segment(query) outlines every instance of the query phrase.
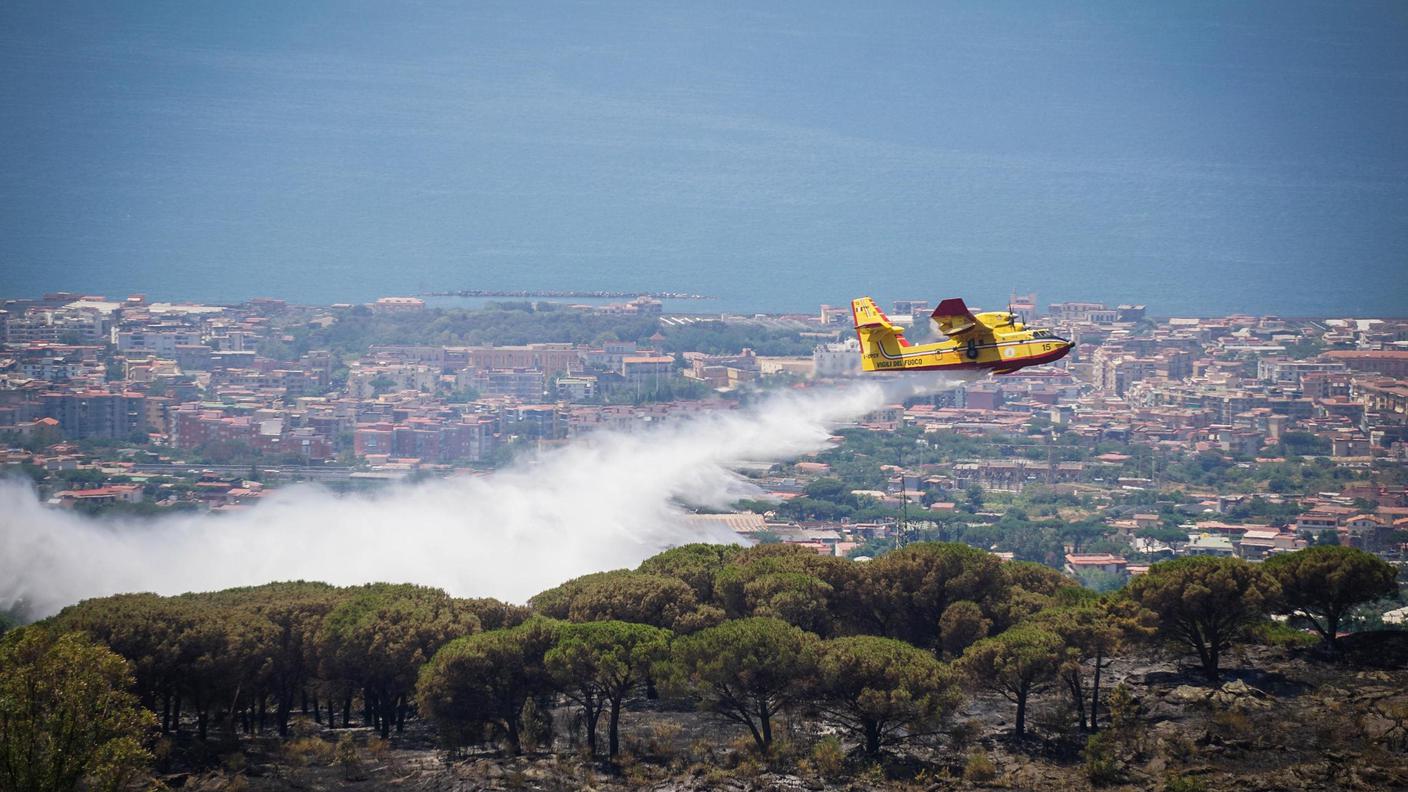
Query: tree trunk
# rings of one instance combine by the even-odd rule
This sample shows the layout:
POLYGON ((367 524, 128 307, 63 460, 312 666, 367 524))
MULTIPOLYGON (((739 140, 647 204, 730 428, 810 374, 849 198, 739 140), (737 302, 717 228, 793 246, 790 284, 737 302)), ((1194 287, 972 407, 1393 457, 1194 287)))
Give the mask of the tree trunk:
POLYGON ((611 702, 611 709, 608 727, 609 757, 613 758, 619 753, 619 724, 621 709, 621 700, 616 700, 611 702))
POLYGON ((342 720, 344 728, 348 728, 350 724, 353 694, 349 688, 344 697, 342 720))
POLYGON ((1218 679, 1218 654, 1217 641, 1215 637, 1207 638, 1199 631, 1191 629, 1190 633, 1193 644, 1198 654, 1203 672, 1209 681, 1216 683, 1218 679))
POLYGON ((1025 736, 1025 719, 1027 699, 1030 691, 1029 687, 1024 685, 1019 690, 1017 694, 1017 707, 1015 723, 1015 735, 1019 740, 1025 736))
POLYGON ((309 711, 309 695, 305 687, 301 692, 301 712, 303 715, 307 715, 309 711))
POLYGON ((864 725, 865 739, 865 753, 870 756, 874 756, 878 754, 880 749, 880 735, 879 724, 873 721, 867 720, 864 725))
POLYGON ((1098 733, 1098 710, 1103 658, 1103 651, 1097 649, 1095 657, 1095 665, 1093 677, 1090 712, 1090 730, 1098 733))
POLYGON ((182 695, 178 689, 174 699, 172 717, 172 728, 174 733, 179 735, 180 731, 180 727, 182 703, 182 695))
POLYGON ((1204 672, 1210 682, 1216 684, 1219 680, 1219 667, 1220 653, 1216 644, 1209 647, 1204 659, 1204 672))
POLYGON ((396 732, 399 734, 403 733, 408 706, 404 694, 398 700, 396 714, 396 732))
POLYGON ((379 710, 380 721, 379 726, 379 731, 380 737, 384 740, 389 739, 390 731, 392 724, 396 717, 396 700, 383 692, 378 694, 379 710))
POLYGON ((766 704, 759 705, 759 713, 763 752, 766 753, 770 750, 770 746, 772 741, 772 733, 770 719, 770 713, 766 704))
POLYGON ((323 723, 320 697, 316 693, 312 700, 312 708, 315 722, 319 724, 323 723))
POLYGON ((591 707, 587 707, 584 719, 584 725, 586 733, 586 741, 590 756, 595 758, 597 751, 597 732, 600 715, 600 708, 593 710, 591 707))
MULTIPOLYGON (((267 706, 266 697, 260 695, 257 707, 257 733, 263 734, 266 727, 267 706)), ((282 734, 280 736, 287 736, 282 734)))
POLYGON ((1083 732, 1088 730, 1084 702, 1084 692, 1081 685, 1079 670, 1069 672, 1066 678, 1066 682, 1071 692, 1073 701, 1077 712, 1079 729, 1083 732))
POLYGON ((510 754, 518 757, 521 753, 521 744, 516 716, 507 719, 506 726, 506 737, 510 754))
MULTIPOLYGON (((280 694, 279 700, 277 706, 276 716, 278 732, 281 738, 287 738, 292 711, 291 694, 280 694)), ((306 714, 306 697, 304 711, 306 714)))
POLYGON ((754 724, 751 718, 744 718, 744 721, 747 725, 759 749, 759 751, 765 753, 767 749, 767 746, 762 735, 754 724))
POLYGON ((169 733, 171 724, 172 699, 170 691, 163 692, 163 705, 161 725, 161 729, 162 733, 169 733))

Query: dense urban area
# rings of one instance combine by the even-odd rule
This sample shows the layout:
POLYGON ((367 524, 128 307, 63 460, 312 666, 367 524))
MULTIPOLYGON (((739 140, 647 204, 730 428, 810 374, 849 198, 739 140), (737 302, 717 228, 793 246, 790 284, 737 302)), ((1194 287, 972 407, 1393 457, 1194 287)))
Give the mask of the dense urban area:
MULTIPOLYGON (((403 580, 343 588, 305 581, 171 597, 134 593, 85 601, 31 627, 22 602, 2 617, 0 711, 27 695, 43 701, 0 723, 0 789, 134 788, 155 783, 192 789, 451 788, 560 789, 1127 788, 1408 789, 1408 604, 1399 590, 1408 542, 1408 318, 1159 317, 1157 306, 1049 303, 1013 294, 1010 309, 1076 344, 1067 359, 888 405, 836 428, 824 451, 740 470, 760 495, 685 517, 703 535, 735 532, 739 544, 667 547, 638 568, 578 577, 521 603, 459 598, 403 580), (89 752, 52 742, 78 722, 89 752), (63 679, 36 694, 26 679, 63 679)), ((0 449, 6 474, 33 487, 48 509, 77 511, 116 528, 177 512, 249 510, 282 486, 308 480, 338 491, 374 491, 431 478, 478 477, 601 431, 644 429, 719 411, 744 410, 773 393, 838 387, 861 374, 849 306, 793 315, 669 314, 654 296, 587 305, 528 300, 455 307, 438 297, 385 297, 364 305, 302 306, 271 299, 210 306, 63 293, 5 301, 0 316, 0 449)), ((909 299, 886 306, 914 340, 932 336, 930 302, 909 299)))

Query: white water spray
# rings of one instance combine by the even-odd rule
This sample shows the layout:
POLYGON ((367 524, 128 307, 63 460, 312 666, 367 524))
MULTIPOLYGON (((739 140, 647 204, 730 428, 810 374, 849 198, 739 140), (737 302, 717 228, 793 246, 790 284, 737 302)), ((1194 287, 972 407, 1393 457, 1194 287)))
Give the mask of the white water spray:
POLYGON ((378 581, 409 582, 440 587, 457 596, 495 596, 515 602, 579 574, 633 565, 666 547, 689 542, 732 542, 738 537, 725 531, 709 534, 688 525, 678 501, 716 508, 759 493, 732 469, 743 462, 780 461, 823 448, 833 426, 863 416, 889 402, 954 386, 958 378, 907 375, 772 397, 753 407, 680 420, 638 432, 596 432, 553 452, 482 478, 459 477, 391 487, 375 494, 338 495, 308 484, 280 489, 251 509, 225 514, 174 515, 152 519, 97 519, 41 505, 31 487, 12 481, 0 482, 0 609, 22 604, 31 616, 45 616, 84 598, 138 590, 169 594, 296 579, 319 580, 341 585, 378 581))

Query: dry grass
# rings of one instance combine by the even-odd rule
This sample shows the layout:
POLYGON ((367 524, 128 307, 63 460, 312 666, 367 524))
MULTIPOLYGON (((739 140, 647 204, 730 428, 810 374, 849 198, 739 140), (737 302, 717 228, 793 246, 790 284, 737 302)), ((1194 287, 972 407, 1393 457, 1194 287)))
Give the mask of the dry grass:
POLYGON ((973 753, 967 759, 964 766, 963 775, 964 780, 971 783, 982 783, 990 781, 996 777, 997 769, 987 755, 980 753, 973 753))
POLYGON ((324 766, 330 765, 335 757, 336 749, 332 744, 318 737, 303 737, 290 740, 283 747, 283 757, 291 764, 304 767, 317 765, 324 766))

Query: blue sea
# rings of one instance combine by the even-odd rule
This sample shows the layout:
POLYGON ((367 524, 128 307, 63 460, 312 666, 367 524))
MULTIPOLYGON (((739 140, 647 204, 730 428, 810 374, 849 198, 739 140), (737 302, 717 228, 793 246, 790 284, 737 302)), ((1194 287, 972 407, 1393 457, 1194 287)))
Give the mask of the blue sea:
POLYGON ((709 294, 716 300, 670 308, 755 312, 809 311, 868 293, 880 299, 966 297, 972 305, 1002 306, 1012 291, 1036 292, 1041 303, 1077 299, 1146 304, 1154 315, 1265 313, 1292 315, 1408 315, 1408 4, 1397 2, 1134 3, 882 2, 221 3, 52 3, 18 0, 0 5, 0 295, 15 296, 54 290, 228 302, 261 295, 317 304, 453 289, 663 290, 709 294))

